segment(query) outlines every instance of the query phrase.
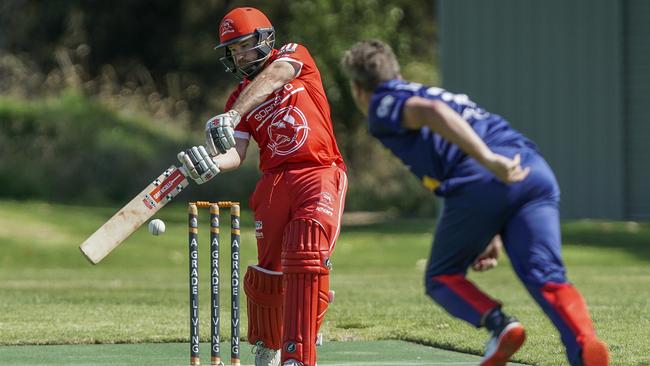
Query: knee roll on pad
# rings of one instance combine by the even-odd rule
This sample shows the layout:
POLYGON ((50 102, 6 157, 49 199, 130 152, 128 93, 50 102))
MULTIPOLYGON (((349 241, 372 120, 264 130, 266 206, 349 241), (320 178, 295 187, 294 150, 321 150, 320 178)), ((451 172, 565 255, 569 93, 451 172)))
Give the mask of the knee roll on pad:
POLYGON ((248 339, 250 344, 256 344, 261 341, 265 347, 273 349, 280 349, 283 323, 282 318, 283 289, 282 280, 282 273, 266 270, 257 266, 249 266, 244 279, 244 290, 247 296, 248 324, 248 339))
POLYGON ((314 366, 316 361, 316 342, 318 329, 324 318, 325 313, 330 300, 329 289, 329 241, 322 227, 316 222, 312 220, 295 220, 290 223, 285 232, 282 253, 283 282, 285 290, 284 305, 284 326, 282 348, 282 360, 295 359, 302 362, 304 366, 314 366))

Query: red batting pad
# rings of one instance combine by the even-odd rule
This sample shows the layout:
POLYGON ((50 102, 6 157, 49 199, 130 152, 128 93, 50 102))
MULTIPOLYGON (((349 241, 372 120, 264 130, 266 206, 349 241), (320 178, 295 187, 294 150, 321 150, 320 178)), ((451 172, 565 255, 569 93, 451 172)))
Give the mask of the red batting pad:
POLYGON ((302 362, 304 366, 314 366, 316 361, 316 340, 318 329, 322 321, 329 302, 329 270, 326 265, 329 244, 324 232, 319 224, 311 220, 295 220, 289 224, 285 233, 282 253, 283 281, 285 289, 284 330, 282 346, 282 361, 289 359, 294 359, 302 362))
POLYGON ((263 342, 265 347, 273 349, 280 349, 283 322, 282 317, 283 287, 282 289, 282 273, 278 272, 268 271, 256 266, 249 266, 244 279, 244 290, 247 296, 248 322, 248 342, 255 345, 259 340, 263 342))

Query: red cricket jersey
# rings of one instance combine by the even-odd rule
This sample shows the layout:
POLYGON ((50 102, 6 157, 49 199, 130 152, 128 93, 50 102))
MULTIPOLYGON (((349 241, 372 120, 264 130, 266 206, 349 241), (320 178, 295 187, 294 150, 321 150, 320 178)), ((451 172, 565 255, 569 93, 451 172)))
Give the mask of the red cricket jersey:
MULTIPOLYGON (((334 136, 329 105, 322 84, 320 73, 313 59, 305 47, 295 43, 290 43, 277 50, 273 50, 268 62, 287 61, 300 66, 297 76, 291 81, 275 91, 263 102, 244 115, 235 129, 235 138, 248 139, 252 136, 259 146, 260 152, 260 169, 264 171, 275 170, 285 164, 311 163, 315 166, 328 166, 334 164, 345 170, 343 161, 334 136)), ((231 94, 224 110, 230 110, 241 91, 251 82, 245 78, 231 94)))

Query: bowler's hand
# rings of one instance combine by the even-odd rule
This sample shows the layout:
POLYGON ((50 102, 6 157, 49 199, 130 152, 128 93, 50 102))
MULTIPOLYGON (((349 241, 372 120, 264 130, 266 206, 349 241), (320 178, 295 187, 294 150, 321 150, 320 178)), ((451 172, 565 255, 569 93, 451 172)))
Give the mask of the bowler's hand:
POLYGON ((496 235, 492 240, 486 249, 476 259, 471 266, 473 270, 480 272, 488 270, 493 268, 498 265, 498 258, 502 249, 502 241, 499 235, 496 235))
POLYGON ((494 154, 490 159, 486 161, 485 166, 498 178, 502 181, 509 184, 519 182, 526 178, 530 171, 530 167, 522 168, 520 164, 521 158, 519 154, 515 155, 513 159, 511 159, 505 156, 497 154, 494 154))
POLYGON ((235 146, 234 129, 241 119, 240 113, 234 110, 231 110, 225 113, 220 114, 208 120, 205 127, 206 145, 208 152, 213 156, 220 154, 224 154, 226 151, 235 146))
POLYGON ((194 147, 178 153, 177 157, 181 164, 182 163, 184 168, 191 178, 198 184, 202 184, 210 180, 220 172, 220 169, 212 159, 203 146, 194 146, 194 147))

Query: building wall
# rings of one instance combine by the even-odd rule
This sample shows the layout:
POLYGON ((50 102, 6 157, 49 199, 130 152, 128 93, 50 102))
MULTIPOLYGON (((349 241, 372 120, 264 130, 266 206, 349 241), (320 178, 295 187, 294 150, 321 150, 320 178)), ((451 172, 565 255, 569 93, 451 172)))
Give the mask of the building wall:
POLYGON ((539 1, 517 0, 438 0, 441 67, 444 87, 450 91, 463 92, 490 111, 504 116, 518 129, 534 140, 555 171, 562 190, 562 214, 564 218, 586 217, 619 219, 625 217, 625 189, 623 89, 623 4, 616 0, 553 0, 539 1))
POLYGON ((650 106, 650 1, 644 0, 626 0, 624 7, 625 20, 624 25, 624 89, 625 93, 624 101, 626 121, 625 149, 627 174, 625 187, 626 195, 626 214, 629 218, 650 220, 650 116, 649 112, 650 106))

